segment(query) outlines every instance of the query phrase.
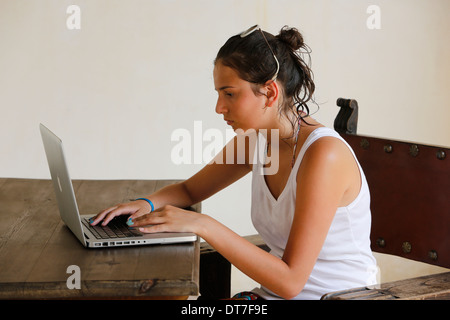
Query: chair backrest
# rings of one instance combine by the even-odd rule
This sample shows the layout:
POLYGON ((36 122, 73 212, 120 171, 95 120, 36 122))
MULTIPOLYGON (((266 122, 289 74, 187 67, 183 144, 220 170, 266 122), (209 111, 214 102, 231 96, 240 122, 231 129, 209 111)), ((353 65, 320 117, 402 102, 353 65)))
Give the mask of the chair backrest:
MULTIPOLYGON (((354 134, 348 134, 343 127, 334 127, 352 147, 363 169, 368 182, 371 195, 372 226, 371 235, 372 251, 391 254, 444 267, 450 268, 450 152, 449 148, 356 135, 356 123, 352 123, 354 134)), ((341 101, 340 108, 346 108, 350 101, 355 104, 355 100, 341 101)), ((336 123, 344 123, 347 121, 339 120, 336 123)))

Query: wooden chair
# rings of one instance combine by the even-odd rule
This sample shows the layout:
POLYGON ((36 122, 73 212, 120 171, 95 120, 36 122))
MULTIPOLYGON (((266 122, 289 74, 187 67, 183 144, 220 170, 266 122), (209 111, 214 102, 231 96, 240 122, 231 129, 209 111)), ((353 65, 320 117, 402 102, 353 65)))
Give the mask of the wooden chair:
MULTIPOLYGON (((342 108, 334 122, 335 129, 352 147, 365 173, 371 193, 371 210, 372 214, 371 245, 373 251, 388 254, 443 267, 450 268, 450 148, 357 135, 356 130, 358 106, 356 100, 338 99, 337 104, 342 108)), ((323 295, 322 299, 439 299, 450 298, 450 272, 381 284, 378 289, 361 288, 323 295)))
MULTIPOLYGON (((450 148, 357 135, 358 105, 356 100, 339 98, 337 102, 340 110, 334 122, 334 128, 352 147, 365 173, 371 194, 372 227, 371 232, 371 247, 373 251, 402 257, 450 269, 450 148)), ((325 294, 321 299, 450 299, 450 271, 438 274, 391 282, 383 283, 376 288, 358 288, 325 294)), ((230 294, 231 266, 224 258, 205 243, 201 247, 200 270, 200 290, 202 299, 228 298, 230 294)), ((268 249, 258 235, 246 237, 251 241, 262 248, 268 249)))

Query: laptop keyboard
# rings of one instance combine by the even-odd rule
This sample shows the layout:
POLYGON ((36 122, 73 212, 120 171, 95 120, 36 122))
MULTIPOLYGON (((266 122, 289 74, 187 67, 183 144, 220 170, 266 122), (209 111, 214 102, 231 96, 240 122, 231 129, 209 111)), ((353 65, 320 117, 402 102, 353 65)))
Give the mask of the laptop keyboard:
POLYGON ((82 219, 84 226, 88 228, 94 236, 98 239, 121 238, 136 237, 140 237, 144 235, 136 230, 130 229, 126 224, 128 216, 118 216, 113 219, 109 222, 107 226, 103 226, 99 225, 93 226, 89 223, 89 218, 82 219))

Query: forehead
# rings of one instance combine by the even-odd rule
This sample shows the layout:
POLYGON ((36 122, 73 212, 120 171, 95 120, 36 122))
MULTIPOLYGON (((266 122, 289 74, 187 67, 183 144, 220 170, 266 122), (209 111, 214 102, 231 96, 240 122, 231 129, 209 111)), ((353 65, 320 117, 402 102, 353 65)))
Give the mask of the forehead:
POLYGON ((213 74, 214 80, 214 84, 217 91, 224 87, 235 86, 239 86, 246 82, 240 78, 235 70, 229 67, 224 65, 220 62, 217 62, 214 67, 213 74))

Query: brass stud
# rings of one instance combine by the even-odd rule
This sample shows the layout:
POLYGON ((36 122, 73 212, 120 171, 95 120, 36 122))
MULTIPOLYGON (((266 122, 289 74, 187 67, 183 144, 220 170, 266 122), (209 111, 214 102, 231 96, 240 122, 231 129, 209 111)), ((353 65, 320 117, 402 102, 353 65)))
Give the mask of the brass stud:
POLYGON ((414 157, 416 157, 418 155, 419 151, 419 149, 417 145, 415 144, 414 144, 410 146, 409 154, 414 157))
POLYGON ((379 237, 376 241, 376 243, 380 248, 384 248, 385 246, 385 241, 384 239, 380 237, 380 239, 379 237))
POLYGON ((436 261, 438 257, 437 252, 434 250, 430 250, 428 253, 428 257, 432 260, 436 261))
POLYGON ((391 153, 393 150, 393 149, 392 145, 388 144, 387 143, 384 147, 384 151, 387 153, 391 153))
POLYGON ((412 247, 411 243, 410 243, 406 241, 402 243, 402 249, 404 253, 410 253, 412 249, 412 247))
POLYGON ((360 143, 360 146, 364 149, 368 149, 370 145, 369 141, 367 139, 363 138, 360 143))
POLYGON ((446 156, 446 154, 444 150, 438 150, 436 153, 437 158, 440 160, 444 160, 446 156))

